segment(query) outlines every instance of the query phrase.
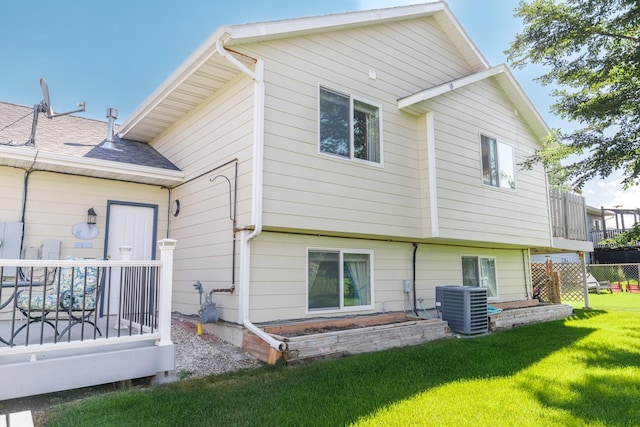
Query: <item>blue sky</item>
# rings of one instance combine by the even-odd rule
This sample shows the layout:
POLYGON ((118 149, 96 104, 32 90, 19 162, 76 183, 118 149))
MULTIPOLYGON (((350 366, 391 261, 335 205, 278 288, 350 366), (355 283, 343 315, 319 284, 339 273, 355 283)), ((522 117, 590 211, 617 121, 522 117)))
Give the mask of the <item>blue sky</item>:
MULTIPOLYGON (((51 96, 51 102, 56 112, 75 110, 78 102, 86 101, 87 110, 82 116, 104 120, 106 107, 118 108, 120 124, 140 104, 199 46, 220 26, 421 3, 409 0, 333 0, 311 1, 289 0, 238 0, 234 2, 211 0, 110 0, 103 2, 80 0, 3 1, 0 15, 0 100, 23 105, 38 104, 42 97, 39 84, 41 76, 47 80, 51 96)), ((448 4, 466 31, 492 65, 506 62, 505 50, 521 27, 521 22, 512 16, 518 0, 449 0, 448 4)), ((615 177, 604 181, 594 180, 583 189, 588 205, 611 207, 618 205, 631 209, 639 206, 640 190, 623 191, 615 177)), ((513 70, 516 77, 550 127, 569 129, 572 125, 550 114, 549 107, 553 101, 549 94, 550 88, 540 86, 531 80, 542 73, 540 68, 530 66, 525 70, 513 70)))

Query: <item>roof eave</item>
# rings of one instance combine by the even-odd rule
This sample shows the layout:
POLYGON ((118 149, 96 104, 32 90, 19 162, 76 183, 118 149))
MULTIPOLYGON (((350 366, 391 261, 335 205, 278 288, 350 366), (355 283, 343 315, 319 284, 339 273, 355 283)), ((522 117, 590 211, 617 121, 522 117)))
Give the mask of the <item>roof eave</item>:
POLYGON ((183 82, 196 71, 204 63, 213 55, 217 52, 217 40, 227 40, 229 29, 223 25, 215 31, 199 48, 150 95, 122 124, 118 129, 118 133, 121 137, 126 138, 127 132, 137 125, 147 114, 161 103, 165 99, 183 82))
POLYGON ((419 104, 422 102, 480 81, 496 76, 500 79, 499 82, 505 92, 511 99, 513 103, 523 110, 522 113, 527 117, 527 121, 538 137, 542 139, 548 135, 550 129, 540 114, 506 65, 502 64, 497 66, 427 89, 398 100, 398 109, 411 111, 420 110, 419 104))
POLYGON ((430 16, 437 12, 449 9, 445 3, 440 1, 423 4, 385 8, 362 11, 347 12, 308 17, 262 22, 230 26, 229 28, 231 37, 228 44, 250 43, 276 37, 291 37, 319 31, 324 31, 329 28, 338 28, 353 27, 378 22, 390 21, 410 17, 430 16))
POLYGON ((37 157, 34 150, 25 148, 14 150, 0 146, 0 166, 16 167, 31 171, 35 170, 61 173, 121 181, 164 186, 169 187, 181 183, 184 178, 184 172, 179 170, 172 170, 110 161, 83 157, 81 158, 46 152, 38 152, 37 157))
POLYGON ((343 13, 313 17, 282 20, 218 28, 185 62, 128 117, 120 127, 118 132, 123 138, 134 139, 132 130, 138 125, 183 83, 217 52, 217 43, 220 39, 227 46, 242 44, 283 37, 289 37, 333 29, 340 29, 401 19, 410 19, 425 16, 434 16, 439 23, 463 52, 474 70, 482 70, 489 67, 488 62, 466 33, 445 2, 438 1, 423 4, 343 13))

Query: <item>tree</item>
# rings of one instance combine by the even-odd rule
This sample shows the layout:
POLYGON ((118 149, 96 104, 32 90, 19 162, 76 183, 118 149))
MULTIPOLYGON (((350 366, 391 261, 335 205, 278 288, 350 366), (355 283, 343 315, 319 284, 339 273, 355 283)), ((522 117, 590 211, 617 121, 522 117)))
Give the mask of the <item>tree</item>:
POLYGON ((619 234, 615 238, 606 239, 601 242, 603 244, 612 244, 617 245, 622 247, 629 246, 634 246, 640 243, 640 223, 635 223, 631 229, 619 234))
POLYGON ((567 133, 556 130, 544 147, 524 162, 524 167, 530 167, 535 163, 543 163, 549 171, 561 161, 578 154, 565 167, 567 178, 577 190, 594 177, 605 178, 618 169, 623 173, 623 187, 628 187, 640 183, 640 29, 640 5, 637 0, 535 0, 528 2, 520 1, 514 16, 522 18, 524 26, 507 51, 509 61, 514 68, 522 68, 529 64, 541 64, 548 71, 537 79, 543 85, 555 84, 558 88, 552 92, 557 99, 552 108, 552 112, 579 125, 577 130, 567 133))

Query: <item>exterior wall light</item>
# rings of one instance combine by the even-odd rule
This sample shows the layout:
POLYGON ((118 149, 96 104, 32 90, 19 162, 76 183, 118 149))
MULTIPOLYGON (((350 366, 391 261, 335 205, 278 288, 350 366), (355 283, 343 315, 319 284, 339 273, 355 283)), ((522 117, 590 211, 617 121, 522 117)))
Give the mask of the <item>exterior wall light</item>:
POLYGON ((87 213, 87 224, 94 225, 96 224, 97 216, 96 212, 95 212, 94 208, 90 208, 87 213))

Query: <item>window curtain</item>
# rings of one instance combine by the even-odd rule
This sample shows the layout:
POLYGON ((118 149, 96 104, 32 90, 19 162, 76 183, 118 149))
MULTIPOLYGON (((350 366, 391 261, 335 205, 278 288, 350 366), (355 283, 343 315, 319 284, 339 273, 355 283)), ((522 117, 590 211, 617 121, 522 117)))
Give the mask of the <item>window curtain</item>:
POLYGON ((499 186, 498 177, 498 170, 496 141, 485 136, 481 136, 482 163, 483 169, 483 183, 494 186, 499 186))
POLYGON ((481 286, 487 288, 487 297, 492 297, 497 296, 497 288, 495 266, 495 260, 488 258, 480 258, 481 286))
POLYGON ((378 124, 377 109, 371 114, 367 114, 367 159, 371 161, 378 162, 380 161, 379 156, 379 145, 378 130, 379 126, 378 124))
POLYGON ((354 305, 367 305, 371 304, 370 272, 369 263, 369 255, 365 254, 345 254, 344 267, 345 265, 345 273, 351 281, 354 287, 354 305))
POLYGON ((353 130, 354 138, 354 156, 361 159, 376 162, 380 162, 379 112, 378 108, 360 101, 354 100, 353 130))

